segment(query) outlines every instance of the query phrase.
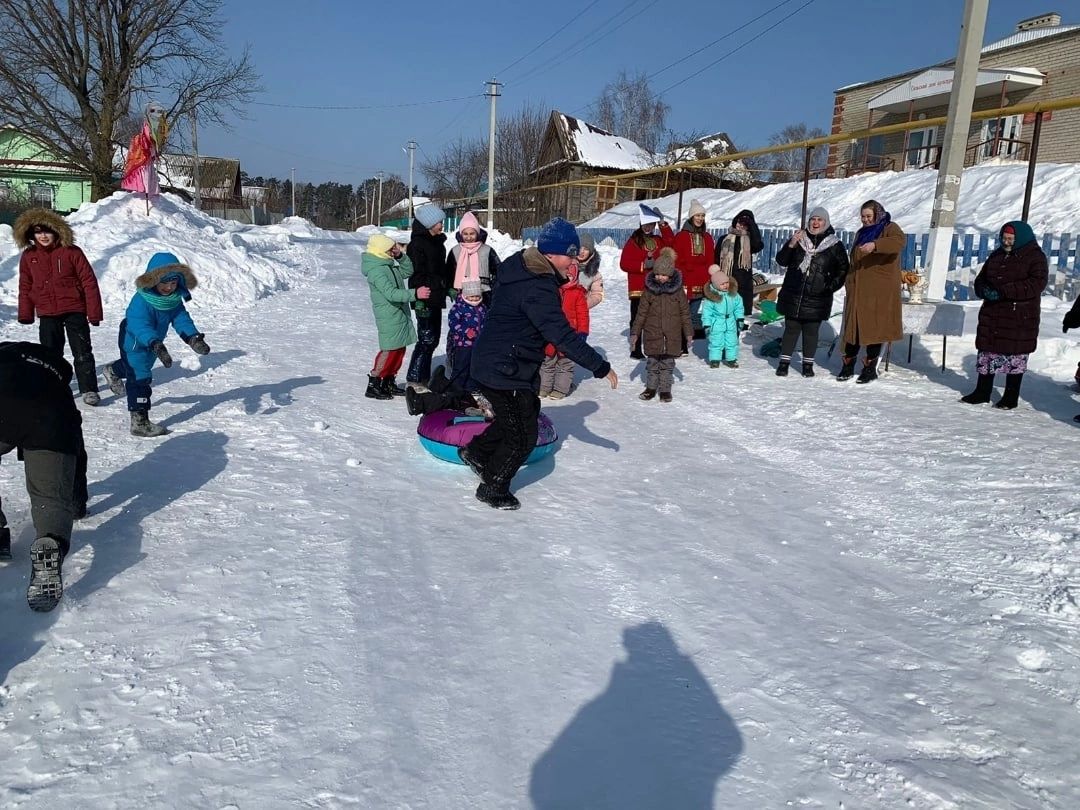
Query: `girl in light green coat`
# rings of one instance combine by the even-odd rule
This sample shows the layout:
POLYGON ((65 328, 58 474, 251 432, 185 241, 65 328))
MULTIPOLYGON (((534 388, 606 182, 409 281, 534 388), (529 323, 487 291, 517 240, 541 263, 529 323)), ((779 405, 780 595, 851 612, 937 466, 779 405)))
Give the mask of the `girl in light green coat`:
POLYGON ((415 342, 417 338, 409 305, 416 300, 425 300, 431 295, 428 286, 409 290, 405 281, 413 272, 411 261, 398 244, 384 234, 376 234, 370 238, 362 260, 362 273, 369 283, 371 301, 379 339, 379 350, 369 377, 365 397, 383 400, 405 394, 405 389, 397 385, 395 378, 403 362, 407 346, 415 342))

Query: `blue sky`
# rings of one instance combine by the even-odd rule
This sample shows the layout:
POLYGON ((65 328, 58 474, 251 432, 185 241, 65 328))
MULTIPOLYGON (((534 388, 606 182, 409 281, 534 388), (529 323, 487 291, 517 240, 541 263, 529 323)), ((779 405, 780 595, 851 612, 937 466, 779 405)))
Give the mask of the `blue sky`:
MULTIPOLYGON (((782 126, 803 121, 828 129, 835 88, 931 64, 955 54, 963 5, 961 0, 912 0, 906 3, 877 0, 781 0, 681 2, 638 0, 545 0, 535 3, 476 6, 415 0, 403 5, 365 0, 225 0, 225 44, 237 50, 249 44, 265 90, 230 131, 206 126, 199 131, 201 153, 238 159, 249 174, 285 178, 294 166, 298 181, 358 183, 381 169, 406 177, 408 162, 402 147, 412 138, 420 144, 417 163, 460 136, 486 135, 489 114, 484 82, 494 76, 504 83, 499 112, 510 112, 526 102, 588 117, 588 106, 621 69, 644 72, 671 108, 667 126, 679 133, 726 131, 740 148, 760 147, 782 126), (366 110, 310 110, 295 105, 374 107, 366 110), (756 23, 750 20, 776 6, 780 6, 756 23)), ((991 0, 985 42, 1009 35, 1018 20, 1051 10, 1060 11, 1064 23, 1080 23, 1080 0, 1032 3, 991 0)))

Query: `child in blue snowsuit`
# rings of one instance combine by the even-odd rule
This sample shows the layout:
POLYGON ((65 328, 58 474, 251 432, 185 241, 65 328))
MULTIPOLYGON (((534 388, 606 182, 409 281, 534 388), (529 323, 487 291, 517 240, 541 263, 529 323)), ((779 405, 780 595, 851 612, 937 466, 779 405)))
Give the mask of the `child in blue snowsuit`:
POLYGON ((738 283, 715 264, 710 267, 710 282, 703 289, 704 300, 701 307, 700 316, 708 338, 708 360, 710 368, 718 368, 721 362, 729 368, 738 368, 739 329, 745 316, 743 299, 738 292, 738 283))
POLYGON ((137 290, 127 308, 125 318, 120 325, 118 339, 121 358, 104 368, 104 375, 112 391, 118 395, 126 393, 128 409, 131 413, 131 434, 137 436, 160 436, 170 432, 164 427, 150 422, 152 367, 157 359, 167 368, 172 365, 172 359, 163 342, 170 325, 196 354, 206 355, 211 350, 184 307, 184 301, 191 299, 190 291, 198 285, 192 270, 171 253, 159 252, 152 256, 144 273, 136 279, 137 290))

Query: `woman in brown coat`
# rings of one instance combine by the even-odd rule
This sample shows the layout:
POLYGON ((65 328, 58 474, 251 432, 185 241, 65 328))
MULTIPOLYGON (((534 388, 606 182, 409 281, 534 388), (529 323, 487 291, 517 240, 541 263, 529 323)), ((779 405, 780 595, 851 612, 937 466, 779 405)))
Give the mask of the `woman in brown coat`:
POLYGON ((856 382, 864 384, 877 379, 876 367, 883 343, 898 340, 903 336, 901 312, 901 256, 906 243, 906 235, 877 201, 869 199, 860 209, 862 226, 856 236, 850 259, 850 268, 845 285, 846 293, 843 338, 845 345, 843 365, 836 379, 843 381, 852 378, 860 346, 866 345, 864 364, 856 382))
POLYGON ((1002 409, 1012 409, 1018 406, 1018 397, 1029 354, 1036 349, 1040 320, 1041 296, 1048 280, 1048 262, 1029 225, 1021 221, 1013 221, 1004 225, 999 232, 999 246, 987 259, 974 282, 975 294, 984 300, 980 308, 976 338, 978 380, 974 391, 960 399, 963 403, 978 404, 989 402, 992 391, 994 374, 1004 372, 1006 376, 1005 391, 994 407, 1002 409))

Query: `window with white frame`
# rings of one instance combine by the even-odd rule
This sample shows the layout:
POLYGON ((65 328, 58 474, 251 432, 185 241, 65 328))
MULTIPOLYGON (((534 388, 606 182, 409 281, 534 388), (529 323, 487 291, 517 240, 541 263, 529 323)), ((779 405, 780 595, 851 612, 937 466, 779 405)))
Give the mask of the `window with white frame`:
POLYGON ((52 208, 54 203, 55 193, 53 186, 43 181, 38 181, 30 184, 29 189, 31 204, 36 207, 52 208))

